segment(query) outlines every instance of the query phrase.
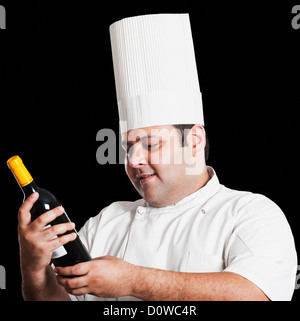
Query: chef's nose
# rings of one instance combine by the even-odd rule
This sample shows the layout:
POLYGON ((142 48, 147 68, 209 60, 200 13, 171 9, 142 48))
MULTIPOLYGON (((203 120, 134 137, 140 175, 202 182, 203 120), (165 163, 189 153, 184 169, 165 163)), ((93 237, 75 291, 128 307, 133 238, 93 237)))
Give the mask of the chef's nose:
POLYGON ((133 168, 139 168, 140 166, 148 164, 146 152, 142 147, 143 146, 133 145, 130 149, 128 155, 129 165, 133 168))

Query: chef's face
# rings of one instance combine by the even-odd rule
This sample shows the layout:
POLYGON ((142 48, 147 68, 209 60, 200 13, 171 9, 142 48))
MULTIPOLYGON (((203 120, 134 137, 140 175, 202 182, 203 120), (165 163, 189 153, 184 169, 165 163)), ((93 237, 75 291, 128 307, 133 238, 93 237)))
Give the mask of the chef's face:
POLYGON ((182 199, 190 193, 192 176, 187 174, 187 168, 189 165, 192 153, 190 146, 182 146, 181 139, 178 130, 171 126, 157 126, 131 130, 122 135, 122 145, 126 152, 125 166, 126 172, 131 181, 139 193, 150 205, 158 207, 167 206, 175 203, 182 199))

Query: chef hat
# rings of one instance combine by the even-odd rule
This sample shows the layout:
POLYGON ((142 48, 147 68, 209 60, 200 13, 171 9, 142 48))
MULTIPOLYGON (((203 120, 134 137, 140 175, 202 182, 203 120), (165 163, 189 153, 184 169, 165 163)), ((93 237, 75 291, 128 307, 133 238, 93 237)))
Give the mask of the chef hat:
POLYGON ((189 18, 189 14, 154 14, 134 17, 123 19, 114 23, 110 26, 110 32, 114 70, 121 131, 123 133, 132 129, 152 126, 178 124, 204 124, 201 94, 200 90, 189 18))

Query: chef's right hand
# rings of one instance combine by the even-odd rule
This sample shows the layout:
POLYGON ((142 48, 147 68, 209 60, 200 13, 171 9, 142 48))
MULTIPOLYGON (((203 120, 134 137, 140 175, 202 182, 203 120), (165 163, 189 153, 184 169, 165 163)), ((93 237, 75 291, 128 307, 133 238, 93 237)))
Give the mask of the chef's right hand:
POLYGON ((59 206, 46 212, 32 222, 30 211, 33 205, 40 195, 36 192, 28 197, 21 206, 18 213, 18 221, 19 219, 18 229, 20 249, 20 260, 22 269, 26 269, 32 272, 44 269, 50 264, 51 260, 52 252, 61 246, 76 239, 76 233, 71 233, 54 238, 54 237, 74 228, 74 223, 69 222, 61 224, 54 225, 47 229, 43 229, 57 217, 64 213, 63 207, 59 206))

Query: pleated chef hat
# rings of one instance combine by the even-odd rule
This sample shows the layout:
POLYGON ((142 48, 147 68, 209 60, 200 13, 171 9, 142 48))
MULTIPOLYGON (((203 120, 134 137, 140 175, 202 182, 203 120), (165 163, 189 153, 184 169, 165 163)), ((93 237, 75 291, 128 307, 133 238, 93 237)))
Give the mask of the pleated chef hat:
POLYGON ((115 80, 121 131, 123 133, 132 129, 161 125, 184 124, 204 124, 201 94, 197 72, 191 28, 188 14, 154 14, 134 17, 123 19, 114 23, 110 26, 110 32, 115 80))

